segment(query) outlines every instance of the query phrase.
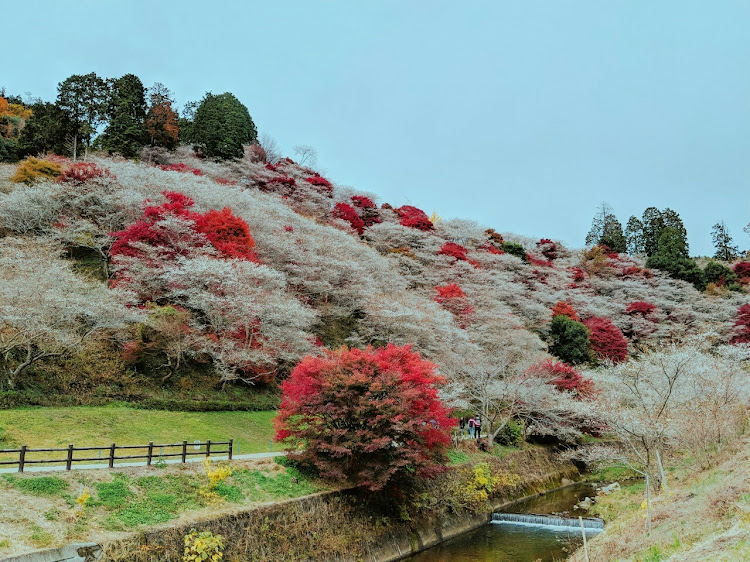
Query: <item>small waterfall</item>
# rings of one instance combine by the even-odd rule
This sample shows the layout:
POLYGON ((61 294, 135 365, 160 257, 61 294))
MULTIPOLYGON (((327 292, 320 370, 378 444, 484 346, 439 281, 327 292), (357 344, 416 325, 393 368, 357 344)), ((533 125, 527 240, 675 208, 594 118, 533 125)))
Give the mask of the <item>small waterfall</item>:
MULTIPOLYGON (((491 522, 497 524, 510 524, 540 527, 556 530, 580 531, 580 523, 578 519, 551 515, 520 514, 506 513, 493 513, 491 522)), ((583 525, 587 533, 598 533, 604 530, 604 524, 602 519, 594 518, 583 518, 583 525)))

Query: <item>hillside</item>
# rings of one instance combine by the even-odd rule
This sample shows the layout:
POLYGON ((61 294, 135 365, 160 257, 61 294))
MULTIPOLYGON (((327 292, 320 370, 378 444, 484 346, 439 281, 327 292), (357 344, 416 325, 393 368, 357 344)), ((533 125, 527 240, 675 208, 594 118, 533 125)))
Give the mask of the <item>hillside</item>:
MULTIPOLYGON (((748 300, 745 292, 699 292, 691 285, 645 268, 643 259, 601 250, 569 250, 557 242, 497 232, 467 220, 433 220, 416 208, 374 204, 375 197, 329 181, 285 158, 275 165, 245 160, 216 164, 182 151, 160 154, 160 166, 95 156, 91 162, 106 174, 82 181, 17 183, 9 180, 16 167, 5 164, 0 171, 0 212, 3 308, 8 334, 34 322, 34 333, 19 335, 22 344, 4 343, 4 386, 20 389, 42 386, 80 395, 95 392, 118 397, 110 385, 143 389, 191 398, 191 388, 209 389, 242 381, 271 386, 303 356, 321 347, 409 344, 439 365, 441 373, 452 381, 481 372, 527 367, 546 358, 551 309, 561 300, 571 305, 583 320, 594 316, 611 320, 627 338, 631 356, 664 341, 679 343, 685 335, 711 330, 723 341, 731 340, 738 307, 748 300), (219 253, 185 222, 227 208, 249 226, 251 257, 219 253), (113 233, 143 224, 145 205, 160 209, 144 220, 175 240, 168 257, 136 240, 128 251, 112 256, 113 233), (646 314, 628 307, 633 302, 648 302, 656 306, 646 314), (190 198, 175 212, 175 196, 167 203, 166 191, 190 198), (26 360, 25 351, 32 360, 11 382, 10 373, 26 360), (58 316, 61 305, 67 312, 65 319, 58 316)), ((64 170, 73 162, 55 157, 64 170)))

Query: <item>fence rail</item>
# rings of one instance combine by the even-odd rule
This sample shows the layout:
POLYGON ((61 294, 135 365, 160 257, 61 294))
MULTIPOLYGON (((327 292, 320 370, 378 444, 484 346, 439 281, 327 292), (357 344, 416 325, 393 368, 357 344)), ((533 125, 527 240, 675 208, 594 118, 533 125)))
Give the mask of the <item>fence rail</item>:
POLYGON ((26 465, 35 464, 65 464, 66 470, 71 470, 74 463, 87 462, 108 462, 108 468, 114 468, 116 460, 145 460, 148 467, 156 459, 179 457, 182 463, 187 462, 187 457, 196 456, 227 455, 230 461, 233 455, 233 438, 225 442, 219 442, 208 440, 204 442, 197 441, 190 443, 186 441, 174 444, 157 444, 150 442, 146 445, 117 445, 113 442, 110 446, 100 447, 76 447, 72 444, 65 448, 30 448, 25 445, 17 449, 0 449, 0 466, 18 465, 18 472, 23 472, 26 465), (28 457, 38 453, 58 453, 66 453, 65 458, 41 459, 28 457), (126 450, 131 451, 142 450, 143 454, 117 456, 117 450, 126 450), (75 452, 89 452, 98 450, 99 456, 92 456, 76 457, 75 452), (1 460, 15 454, 19 455, 17 459, 9 460, 1 460))

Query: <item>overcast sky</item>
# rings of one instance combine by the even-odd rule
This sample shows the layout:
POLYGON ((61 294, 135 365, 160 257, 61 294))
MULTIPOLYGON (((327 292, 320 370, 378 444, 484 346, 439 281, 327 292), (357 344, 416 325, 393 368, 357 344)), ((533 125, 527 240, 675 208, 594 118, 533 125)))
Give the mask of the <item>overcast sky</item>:
POLYGON ((11 93, 54 99, 58 82, 70 75, 95 72, 106 78, 134 72, 148 86, 159 80, 175 92, 179 106, 208 92, 232 92, 247 106, 260 132, 271 134, 288 154, 297 143, 316 147, 320 165, 334 181, 377 193, 381 202, 410 203, 447 218, 469 218, 502 231, 558 239, 580 248, 596 207, 604 199, 614 207, 622 223, 648 206, 671 207, 685 220, 693 255, 711 253, 710 225, 723 218, 742 247, 750 248, 750 238, 741 230, 750 220, 750 8, 749 1, 504 1, 385 0, 224 2, 101 0, 63 2, 26 0, 3 5, 0 83, 11 93))

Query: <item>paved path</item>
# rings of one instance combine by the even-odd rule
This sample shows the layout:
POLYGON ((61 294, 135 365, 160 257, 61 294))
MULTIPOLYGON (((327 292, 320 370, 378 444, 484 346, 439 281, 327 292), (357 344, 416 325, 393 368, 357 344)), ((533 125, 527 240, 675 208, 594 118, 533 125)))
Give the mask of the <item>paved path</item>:
MULTIPOLYGON (((286 455, 282 452, 269 452, 267 453, 258 453, 237 455, 233 455, 233 460, 242 460, 271 458, 286 455)), ((66 471, 66 466, 34 466, 32 467, 25 467, 24 473, 31 472, 53 472, 66 471)), ((81 470, 108 469, 108 464, 106 458, 102 463, 88 464, 73 464, 72 470, 81 470)), ((148 466, 144 460, 139 462, 115 463, 113 470, 119 468, 148 466)), ((206 457, 191 457, 186 459, 186 463, 192 463, 201 462, 206 457)), ((2 468, 0 473, 18 473, 18 468, 2 468)), ((181 459, 171 459, 162 461, 168 464, 182 464, 181 459)), ((211 456, 211 460, 228 460, 227 454, 226 455, 211 456)), ((155 466, 158 461, 158 456, 155 456, 151 466, 155 466)))

